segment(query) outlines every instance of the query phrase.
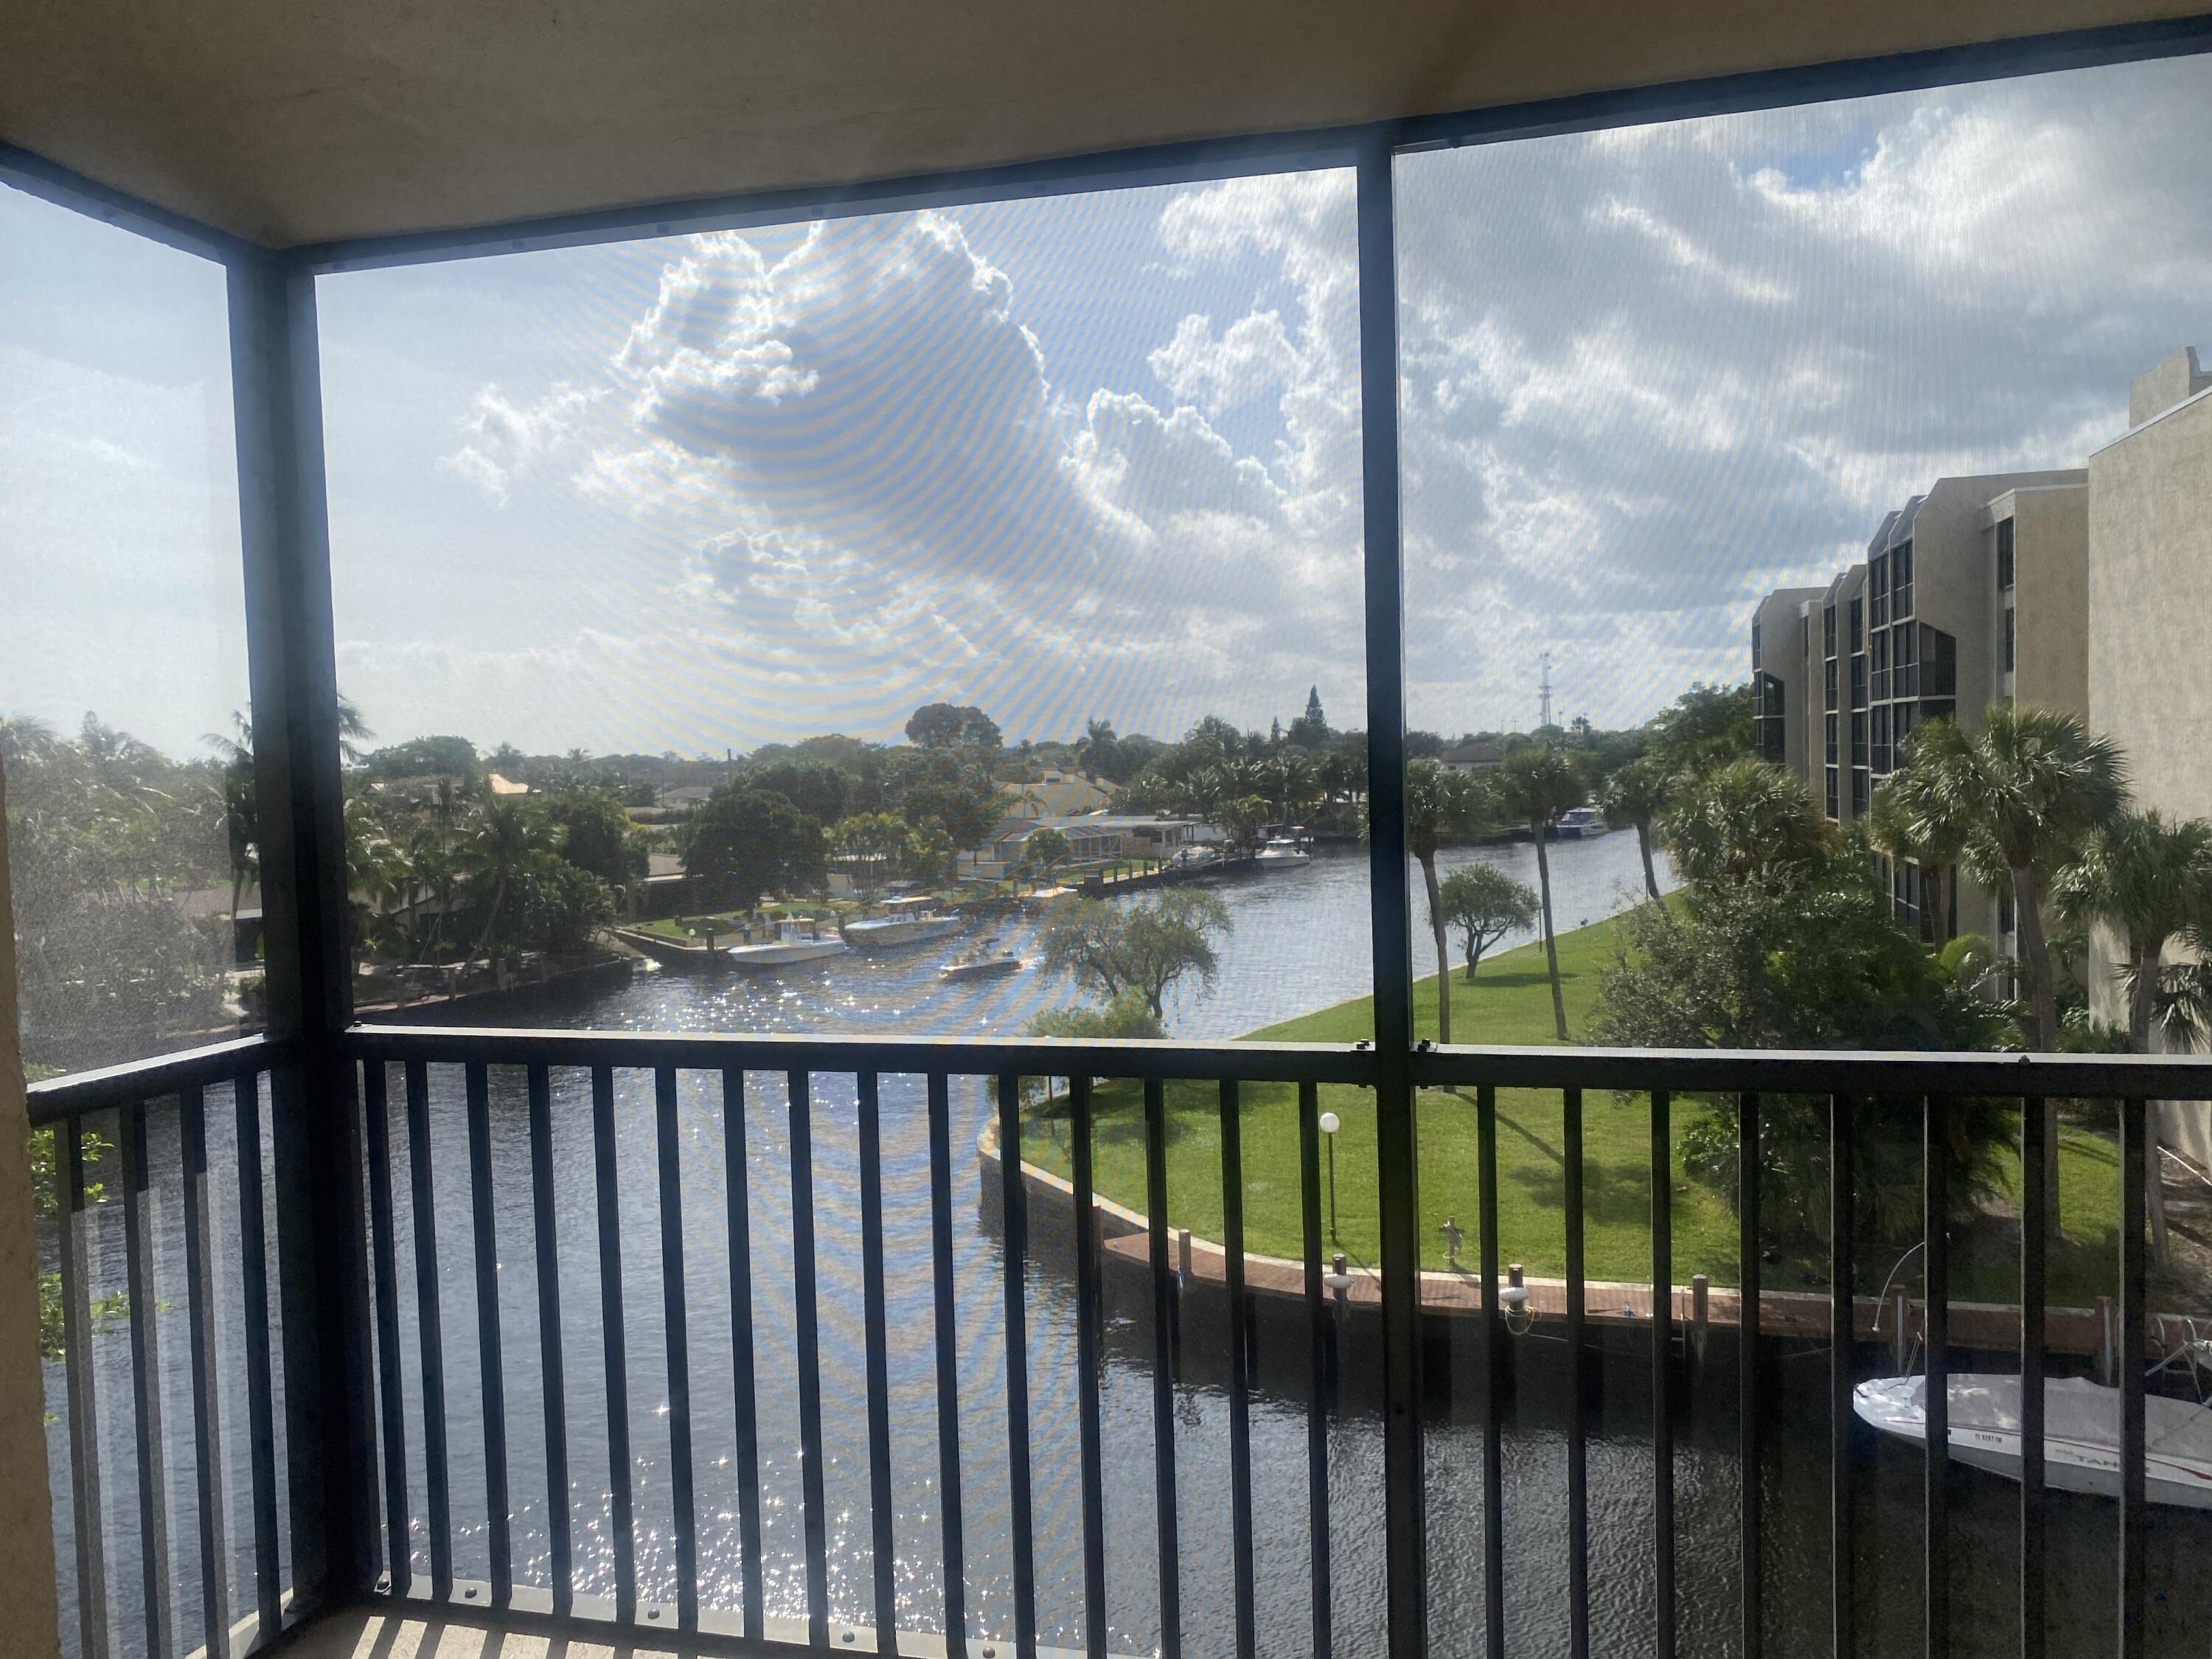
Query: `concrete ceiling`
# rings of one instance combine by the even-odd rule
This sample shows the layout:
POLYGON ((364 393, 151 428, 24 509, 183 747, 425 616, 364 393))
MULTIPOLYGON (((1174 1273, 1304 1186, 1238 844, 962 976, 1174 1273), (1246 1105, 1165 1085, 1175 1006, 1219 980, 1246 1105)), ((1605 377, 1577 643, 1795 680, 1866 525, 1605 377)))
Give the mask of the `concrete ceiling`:
POLYGON ((1173 141, 1321 127, 2192 14, 2204 0, 212 0, 157 6, 138 0, 0 0, 0 137, 106 185, 269 246, 479 225, 596 208, 908 175, 1173 141))

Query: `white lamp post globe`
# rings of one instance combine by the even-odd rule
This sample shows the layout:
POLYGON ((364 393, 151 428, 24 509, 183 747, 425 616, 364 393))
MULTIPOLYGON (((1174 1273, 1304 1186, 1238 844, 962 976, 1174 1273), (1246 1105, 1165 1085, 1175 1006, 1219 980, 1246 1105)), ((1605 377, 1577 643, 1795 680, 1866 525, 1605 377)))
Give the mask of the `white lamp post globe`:
POLYGON ((1333 1135, 1340 1130, 1340 1121, 1337 1114, 1331 1111, 1322 1113, 1319 1121, 1319 1127, 1322 1133, 1333 1135))

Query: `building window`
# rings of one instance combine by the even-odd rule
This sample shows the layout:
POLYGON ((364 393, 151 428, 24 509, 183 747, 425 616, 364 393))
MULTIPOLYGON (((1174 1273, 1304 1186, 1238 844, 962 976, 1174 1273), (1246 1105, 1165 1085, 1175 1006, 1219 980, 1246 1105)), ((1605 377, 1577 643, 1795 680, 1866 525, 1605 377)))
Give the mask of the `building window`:
POLYGON ((2010 934, 2015 931, 2014 899, 2008 883, 2001 888, 1997 895, 1998 929, 2000 935, 2010 934))
POLYGON ((1953 635, 1923 624, 1919 629, 1920 677, 1919 694, 1928 697, 1952 697, 1956 696, 1956 641, 1953 635))
POLYGON ((1906 740, 1916 723, 1917 705, 1911 702, 1899 702, 1894 705, 1892 721, 1893 744, 1898 760, 1901 763, 1905 757, 1904 751, 1906 740))
POLYGON ((1886 556, 1876 555, 1870 562, 1868 595, 1869 626, 1877 629, 1885 626, 1888 620, 1888 568, 1886 556))
POLYGON ((1753 666, 1755 672, 1763 665, 1762 634, 1760 621, 1755 617, 1753 622, 1751 640, 1753 666))
POLYGON ((1851 762, 1854 766, 1863 768, 1869 763, 1869 720, 1866 712, 1858 712, 1851 714, 1851 762))
POLYGON ((1835 656, 1837 635, 1834 603, 1829 602, 1823 606, 1823 633, 1824 655, 1832 659, 1835 656))
POLYGON ((2008 673, 2014 672, 2016 641, 2016 611, 2008 605, 2004 611, 2003 670, 2008 673))
POLYGON ((1754 725, 1755 750, 1760 758, 1776 764, 1785 764, 1787 753, 1785 690, 1784 683, 1776 676, 1762 673, 1754 678, 1754 725))
POLYGON ((1999 521, 1996 526, 1996 569, 1997 586, 2000 592, 2010 592, 2015 584, 2015 520, 2008 517, 1999 521))
POLYGON ((1869 811, 1869 773, 1863 768, 1855 768, 1851 773, 1851 789, 1852 811, 1855 817, 1863 816, 1869 811))
POLYGON ((1907 624, 1893 630, 1895 649, 1893 683, 1894 696, 1899 699, 1916 698, 1920 693, 1918 629, 1907 624))
POLYGON ((1855 598, 1850 600, 1848 623, 1850 650, 1855 653, 1863 648, 1863 607, 1862 599, 1855 598))
POLYGON ((1920 922, 1922 892, 1922 872, 1917 865, 1908 860, 1898 860, 1893 866, 1891 878, 1893 913, 1897 920, 1917 932, 1920 922))
POLYGON ((1801 659, 1809 661, 1810 647, 1809 632, 1809 617, 1802 613, 1800 617, 1801 651, 1801 659))
POLYGON ((1893 619, 1902 619, 1914 614, 1913 545, 1909 540, 1894 550, 1891 556, 1892 576, 1892 611, 1893 619))
POLYGON ((1886 629, 1875 631, 1870 642, 1870 700, 1878 704, 1889 701, 1892 696, 1890 665, 1891 632, 1886 629))
POLYGON ((1878 704, 1871 710, 1870 730, 1870 757, 1872 770, 1878 775, 1887 774, 1892 769, 1891 711, 1887 705, 1878 704))
POLYGON ((1832 712, 1838 708, 1838 665, 1835 659, 1831 657, 1826 660, 1824 667, 1825 708, 1832 712))
POLYGON ((1837 764, 1838 758, 1838 716, 1832 712, 1825 716, 1825 748, 1826 763, 1832 769, 1837 764))
POLYGON ((1856 709, 1863 709, 1868 706, 1869 696, 1868 658, 1863 652, 1852 656, 1850 659, 1851 707, 1856 709))
POLYGON ((1838 800, 1838 773, 1832 764, 1825 769, 1826 795, 1826 814, 1832 821, 1839 818, 1838 800))

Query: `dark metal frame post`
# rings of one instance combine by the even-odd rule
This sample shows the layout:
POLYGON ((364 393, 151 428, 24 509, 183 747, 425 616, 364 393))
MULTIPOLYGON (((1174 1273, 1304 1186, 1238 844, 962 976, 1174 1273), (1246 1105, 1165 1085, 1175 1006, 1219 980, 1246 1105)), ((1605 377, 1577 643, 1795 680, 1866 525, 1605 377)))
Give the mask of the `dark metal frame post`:
POLYGON ((235 253, 228 264, 229 318, 270 1036, 290 1042, 270 1073, 295 1613, 367 1594, 375 1576, 375 1479, 369 1386, 368 1300, 362 1158, 352 1072, 339 1058, 338 1039, 351 1018, 348 901, 314 276, 276 255, 235 253))
POLYGON ((1419 1659, 1425 1651, 1425 1510, 1422 1468, 1417 1142, 1410 1060, 1413 1036, 1409 906, 1405 790, 1403 605, 1398 418, 1398 361, 1392 141, 1379 130, 1358 149, 1357 173, 1371 912, 1385 1441, 1387 1648, 1393 1659, 1419 1659))

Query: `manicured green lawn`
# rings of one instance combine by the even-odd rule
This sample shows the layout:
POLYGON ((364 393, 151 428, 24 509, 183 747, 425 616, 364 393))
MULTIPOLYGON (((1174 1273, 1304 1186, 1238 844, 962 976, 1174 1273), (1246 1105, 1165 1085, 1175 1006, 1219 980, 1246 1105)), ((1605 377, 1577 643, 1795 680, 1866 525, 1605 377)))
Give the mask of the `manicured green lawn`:
MULTIPOLYGON (((1650 1126, 1644 1101, 1595 1093, 1584 1100, 1583 1149, 1585 1272, 1591 1279, 1649 1280, 1650 1126)), ((1522 1262, 1531 1275, 1559 1277, 1565 1267, 1562 1104, 1555 1093, 1506 1089, 1498 1094, 1498 1224, 1501 1261, 1522 1262)), ((2083 1305, 2117 1284, 2113 1220, 2118 1193, 2112 1143, 2091 1127, 2069 1127, 2061 1136, 2062 1204, 2070 1235, 2051 1251, 2048 1292, 2053 1304, 2083 1305)), ((1240 1099, 1247 1249, 1294 1258, 1303 1254, 1296 1093, 1289 1085, 1246 1085, 1240 1099)), ((1423 1266, 1446 1265, 1442 1224, 1454 1218, 1465 1233, 1462 1264, 1475 1263, 1479 1188, 1474 1097, 1423 1090, 1417 1104, 1423 1266)), ((1544 1045, 1556 1042, 1540 944, 1487 961, 1471 988, 1455 967, 1452 985, 1455 1041, 1544 1045)), ((1172 1083, 1166 1090, 1170 1224, 1218 1241, 1222 1229, 1218 1086, 1172 1083)), ((1337 1113, 1334 1243, 1356 1264, 1373 1265, 1378 1256, 1374 1105, 1369 1091, 1323 1085, 1320 1109, 1337 1113)), ((1739 1283, 1736 1217, 1709 1187, 1687 1180, 1680 1165, 1680 1138, 1704 1109, 1686 1099, 1675 1104, 1673 1218, 1676 1281, 1704 1271, 1717 1285, 1739 1283)), ((1141 1212, 1146 1194, 1141 1096, 1134 1085, 1113 1084, 1097 1094, 1097 1182, 1102 1194, 1141 1212)), ((2016 1298, 2016 1232, 1993 1216, 1977 1224, 1954 1246, 1953 1295, 1966 1301, 2016 1298)), ((1570 1031, 1579 1037, 1595 1012, 1600 975, 1616 957, 1616 924, 1607 921, 1562 935, 1559 943, 1570 1031)), ((1350 1042, 1372 1035, 1370 1001, 1363 998, 1252 1033, 1252 1039, 1350 1042)), ((1066 1118, 1048 1113, 1025 1121, 1023 1150, 1030 1161, 1065 1176, 1068 1169, 1066 1118)), ((1822 1284, 1826 1251, 1798 1241, 1764 1267, 1771 1288, 1822 1284)), ((1416 986, 1417 1033, 1435 1035, 1435 981, 1416 986)), ((1869 1246, 1860 1253, 1859 1273, 1878 1282, 1894 1260, 1894 1249, 1869 1246)), ((1324 1163, 1322 1194, 1328 1235, 1328 1177, 1324 1163)))

